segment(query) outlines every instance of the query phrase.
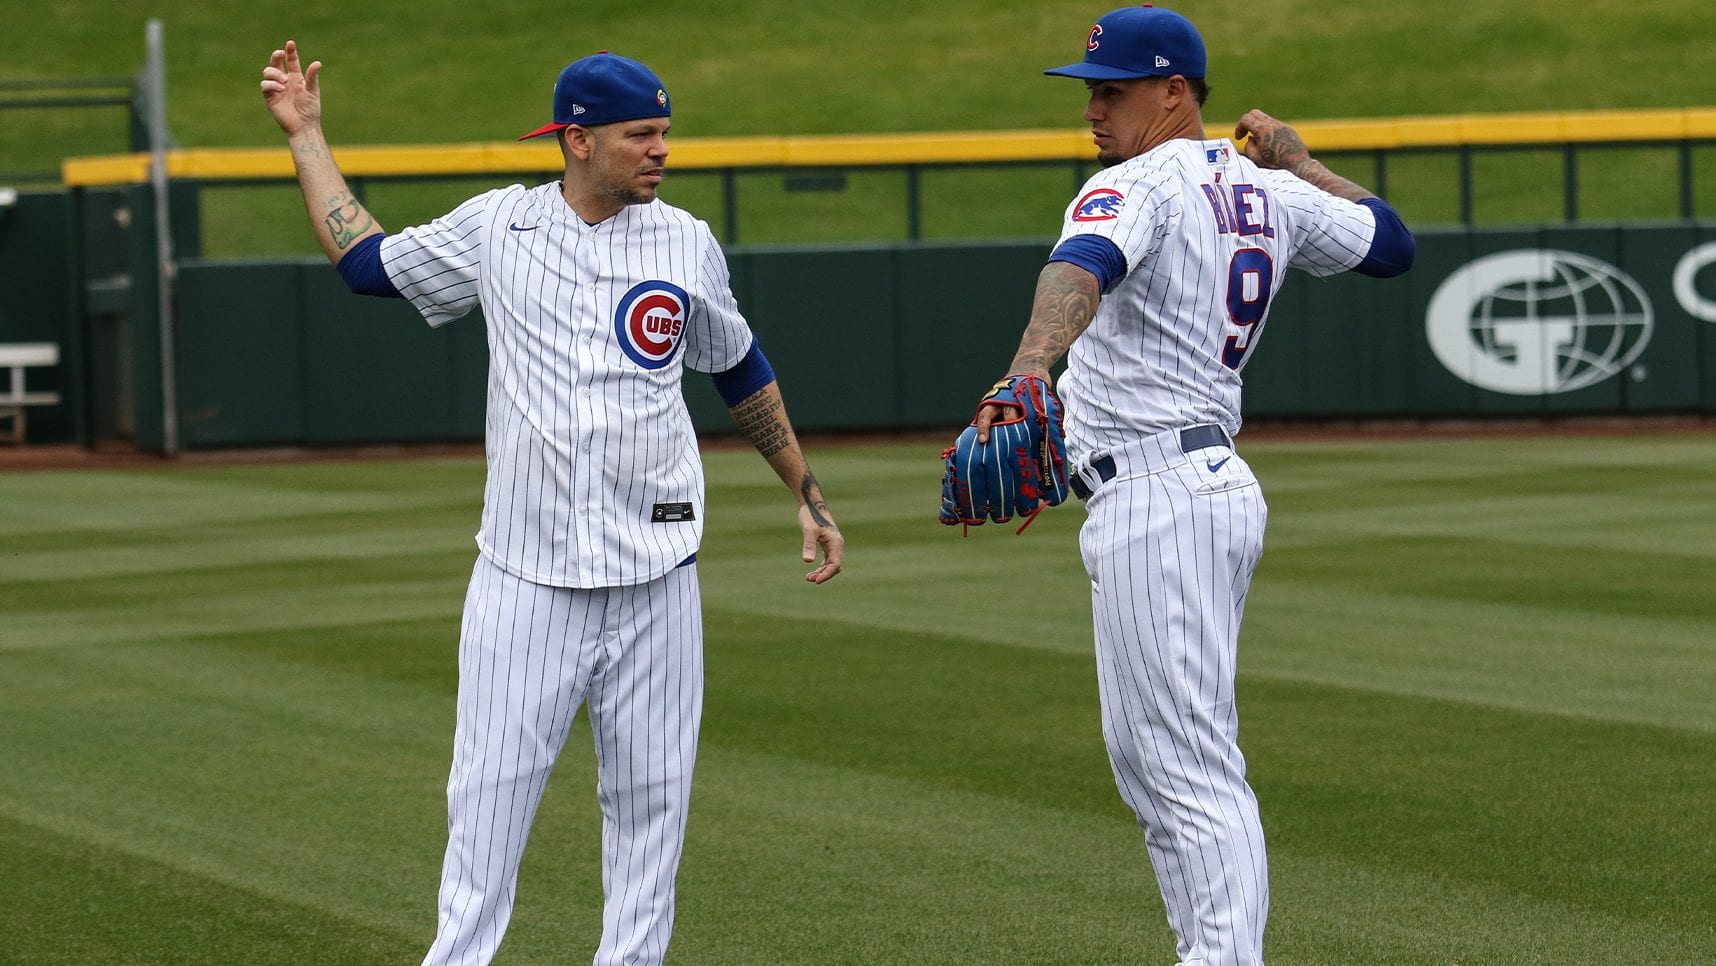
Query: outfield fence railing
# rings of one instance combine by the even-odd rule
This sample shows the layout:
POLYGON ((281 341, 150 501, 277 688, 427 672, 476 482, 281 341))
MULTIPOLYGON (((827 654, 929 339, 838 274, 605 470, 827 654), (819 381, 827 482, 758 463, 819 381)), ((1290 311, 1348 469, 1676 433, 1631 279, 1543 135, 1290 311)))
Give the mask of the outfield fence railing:
MULTIPOLYGON (((1319 158, 1390 199, 1420 236, 1419 268, 1386 296, 1350 279, 1299 287, 1280 308, 1281 324, 1320 327, 1264 351, 1290 354, 1313 344, 1324 356, 1248 372, 1248 413, 1285 418, 1419 418, 1716 412, 1716 134, 1716 108, 1309 122, 1296 125, 1319 158), (1535 304, 1535 353, 1506 355, 1507 318, 1470 348, 1517 379, 1500 389, 1468 378, 1485 366, 1437 364, 1426 341, 1434 293, 1450 279, 1471 281, 1473 260, 1530 247, 1614 303, 1595 307, 1581 286, 1574 304, 1535 304), (1516 371, 1528 359, 1561 359, 1571 332, 1609 340, 1582 355, 1566 379, 1516 371)), ((68 431, 82 441, 123 440, 173 453, 182 419, 186 447, 476 438, 481 433, 482 327, 431 337, 398 322, 409 306, 350 298, 313 244, 288 151, 271 149, 179 149, 72 159, 61 167, 66 191, 27 199, 6 221, 15 260, 59 251, 31 277, 68 277, 70 300, 45 285, 21 287, 14 319, 30 320, 30 341, 63 341, 67 366, 68 431), (405 359, 397 385, 365 360, 405 359)), ((804 425, 819 429, 913 427, 969 408, 961 387, 1004 361, 975 356, 972 335, 1021 310, 1068 201, 1097 165, 1085 130, 673 139, 666 198, 708 219, 728 246, 735 287, 754 325, 793 371, 840 359, 838 384, 885 376, 915 388, 910 414, 805 406, 804 425)), ((422 223, 504 179, 550 180, 563 168, 554 145, 505 143, 335 148, 344 173, 389 228, 422 223)), ((691 402, 700 425, 726 424, 717 401, 691 402)), ((1559 288, 1525 287, 1540 302, 1559 288)))
MULTIPOLYGON (((1396 203, 1411 223, 1456 225, 1573 223, 1585 220, 1686 219, 1716 214, 1716 107, 1663 110, 1531 113, 1302 122, 1297 125, 1313 153, 1396 203)), ((1030 169, 1053 173, 1039 190, 1061 206, 1096 168, 1088 132, 1072 129, 946 133, 674 139, 669 173, 714 181, 696 206, 728 243, 819 240, 760 218, 755 206, 807 211, 827 222, 841 223, 837 208, 869 209, 839 240, 886 241, 986 237, 996 229, 972 211, 1011 203, 1014 193, 1000 180, 977 186, 979 172, 1030 169), (864 193, 853 190, 856 180, 880 177, 888 186, 864 193)), ((335 148, 343 169, 362 198, 372 185, 474 178, 546 179, 561 171, 560 154, 549 144, 473 143, 467 144, 335 148)), ((284 148, 176 150, 167 155, 168 176, 200 190, 288 185, 296 177, 284 148)), ((143 183, 149 174, 146 153, 69 159, 61 172, 72 188, 143 183)))
POLYGON ((121 142, 134 151, 148 146, 136 79, 121 77, 77 77, 53 79, 0 79, 0 129, 25 134, 0 140, 0 185, 25 186, 53 185, 61 180, 59 151, 67 142, 62 139, 66 129, 87 133, 104 130, 101 123, 90 124, 91 115, 112 117, 116 112, 123 112, 124 125, 115 124, 108 135, 91 138, 96 149, 121 142), (54 120, 53 131, 38 130, 50 116, 54 120), (120 130, 126 131, 122 142, 115 140, 120 130))

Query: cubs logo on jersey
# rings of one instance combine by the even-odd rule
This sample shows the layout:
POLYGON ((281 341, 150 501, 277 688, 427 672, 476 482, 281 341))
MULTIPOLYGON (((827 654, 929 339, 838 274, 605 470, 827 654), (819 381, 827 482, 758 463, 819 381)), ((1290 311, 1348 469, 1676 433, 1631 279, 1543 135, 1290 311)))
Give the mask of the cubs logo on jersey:
POLYGON ((1088 222, 1112 220, 1118 217, 1124 206, 1124 196, 1117 190, 1110 188, 1099 188, 1089 192, 1079 199, 1075 206, 1072 220, 1076 222, 1088 222))
POLYGON ((659 369, 670 362, 680 346, 691 301, 686 292, 678 286, 662 280, 648 280, 633 286, 621 300, 615 314, 614 325, 619 344, 626 356, 645 369, 659 369))

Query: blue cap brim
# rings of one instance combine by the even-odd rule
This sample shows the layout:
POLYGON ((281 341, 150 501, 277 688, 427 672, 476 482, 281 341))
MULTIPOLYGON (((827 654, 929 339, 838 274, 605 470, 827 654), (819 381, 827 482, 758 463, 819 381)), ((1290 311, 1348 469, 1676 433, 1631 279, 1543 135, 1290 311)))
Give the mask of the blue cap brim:
POLYGON ((1045 70, 1044 75, 1061 76, 1089 80, 1109 80, 1132 79, 1159 75, 1086 62, 1080 62, 1045 70))

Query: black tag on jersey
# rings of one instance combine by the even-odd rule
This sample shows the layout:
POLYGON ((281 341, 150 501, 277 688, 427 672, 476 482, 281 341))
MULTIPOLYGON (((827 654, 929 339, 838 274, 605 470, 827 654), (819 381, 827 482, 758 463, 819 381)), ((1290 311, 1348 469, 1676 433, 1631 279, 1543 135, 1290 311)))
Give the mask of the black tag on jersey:
POLYGON ((675 503, 662 503, 654 504, 650 520, 655 523, 670 523, 696 520, 693 504, 689 502, 677 502, 675 503))

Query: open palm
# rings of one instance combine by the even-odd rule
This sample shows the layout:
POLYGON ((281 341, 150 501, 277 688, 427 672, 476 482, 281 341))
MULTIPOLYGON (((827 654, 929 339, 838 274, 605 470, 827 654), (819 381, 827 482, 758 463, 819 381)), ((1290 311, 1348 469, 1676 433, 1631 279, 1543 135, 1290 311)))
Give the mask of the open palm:
POLYGON ((295 41, 288 40, 283 50, 278 49, 273 52, 270 63, 263 71, 261 90, 270 112, 283 131, 290 137, 306 127, 320 124, 321 108, 318 79, 322 65, 318 60, 302 70, 295 41))

